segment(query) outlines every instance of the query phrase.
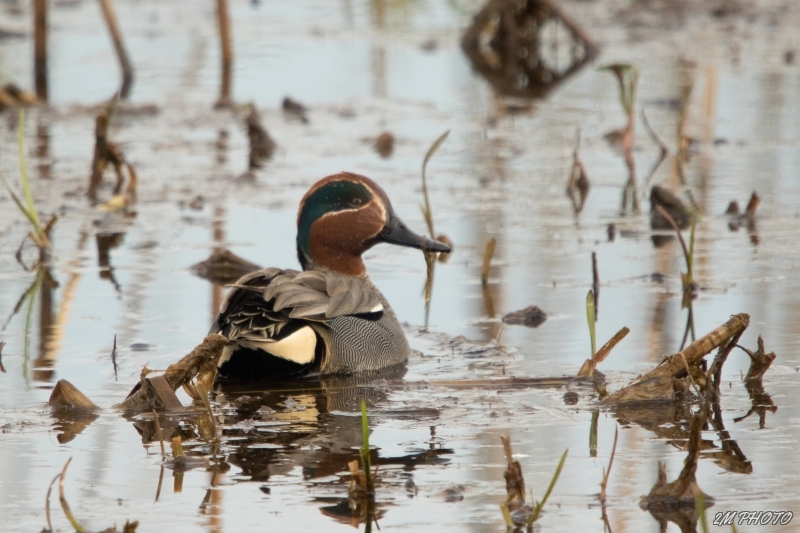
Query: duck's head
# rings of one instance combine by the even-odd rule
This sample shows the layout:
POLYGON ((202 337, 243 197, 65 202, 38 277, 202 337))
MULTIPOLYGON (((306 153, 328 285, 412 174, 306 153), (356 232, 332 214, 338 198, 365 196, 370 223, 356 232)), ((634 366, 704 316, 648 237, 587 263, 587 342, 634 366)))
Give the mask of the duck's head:
POLYGON ((352 173, 341 173, 324 178, 311 187, 300 202, 298 216, 297 251, 299 260, 304 270, 321 267, 348 275, 357 276, 364 275, 366 271, 361 257, 362 253, 378 243, 383 242, 434 252, 449 252, 450 248, 445 244, 417 235, 406 226, 393 211, 390 200, 384 191, 372 179, 352 173))

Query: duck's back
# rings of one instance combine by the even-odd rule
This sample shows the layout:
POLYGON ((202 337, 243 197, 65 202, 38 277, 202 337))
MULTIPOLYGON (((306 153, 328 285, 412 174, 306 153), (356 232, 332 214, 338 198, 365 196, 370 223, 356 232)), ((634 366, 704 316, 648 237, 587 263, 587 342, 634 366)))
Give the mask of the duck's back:
POLYGON ((351 373, 364 370, 373 370, 403 363, 408 359, 409 347, 394 312, 378 289, 365 277, 346 276, 326 270, 296 271, 271 268, 252 273, 240 279, 223 302, 220 313, 211 329, 226 336, 231 341, 220 361, 220 377, 255 380, 283 378, 318 371, 325 373, 351 373))

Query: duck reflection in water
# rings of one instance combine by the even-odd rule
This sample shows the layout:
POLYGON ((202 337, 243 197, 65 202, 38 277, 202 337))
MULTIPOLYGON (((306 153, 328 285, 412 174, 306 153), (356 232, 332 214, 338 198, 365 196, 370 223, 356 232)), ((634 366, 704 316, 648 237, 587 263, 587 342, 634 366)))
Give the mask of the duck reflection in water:
MULTIPOLYGON (((367 509, 348 501, 347 490, 350 478, 348 463, 358 459, 362 442, 361 399, 367 401, 371 428, 375 419, 424 421, 425 426, 433 427, 440 413, 435 409, 396 409, 397 404, 388 398, 392 383, 401 380, 405 374, 405 367, 395 367, 348 376, 325 376, 258 385, 220 382, 212 394, 216 413, 226 413, 217 417, 224 453, 208 461, 208 470, 218 473, 234 471, 237 479, 258 483, 261 491, 270 493, 270 480, 275 476, 293 476, 300 469, 304 481, 318 483, 322 496, 314 498, 323 514, 341 522, 356 525, 371 516, 379 518, 387 511, 378 501, 377 508, 367 509)), ((405 455, 382 456, 380 449, 373 447, 371 457, 373 468, 378 467, 380 480, 387 492, 404 487, 412 478, 417 465, 446 465, 453 451, 438 443, 412 449, 405 455)), ((198 442, 211 440, 207 414, 195 412, 159 416, 163 439, 168 442, 176 435, 182 436, 187 456, 209 458, 209 447, 198 442)), ((145 444, 154 444, 158 439, 154 418, 140 415, 131 420, 145 444)))

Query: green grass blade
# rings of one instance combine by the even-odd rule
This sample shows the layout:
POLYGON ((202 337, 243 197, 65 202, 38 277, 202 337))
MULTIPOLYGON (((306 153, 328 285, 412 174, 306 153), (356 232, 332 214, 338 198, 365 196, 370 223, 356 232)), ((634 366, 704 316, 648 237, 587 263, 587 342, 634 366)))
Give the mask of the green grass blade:
POLYGON ((534 511, 527 525, 530 527, 538 518, 542 509, 549 497, 559 477, 568 454, 568 448, 562 455, 553 477, 543 497, 542 501, 536 504, 534 511))
POLYGON ((18 125, 18 154, 19 160, 21 185, 26 204, 27 209, 24 211, 34 226, 37 235, 42 236, 43 232, 37 211, 36 211, 28 179, 27 166, 25 158, 24 138, 25 128, 25 116, 24 109, 20 109, 18 125))
POLYGON ((0 175, 0 179, 6 187, 12 199, 15 203, 20 211, 27 217, 31 224, 35 226, 35 221, 20 200, 11 187, 4 178, 0 175))
POLYGON ((596 353, 596 347, 595 314, 594 295, 592 290, 589 290, 586 299, 586 308, 587 320, 589 328, 591 343, 591 359, 594 360, 596 353))

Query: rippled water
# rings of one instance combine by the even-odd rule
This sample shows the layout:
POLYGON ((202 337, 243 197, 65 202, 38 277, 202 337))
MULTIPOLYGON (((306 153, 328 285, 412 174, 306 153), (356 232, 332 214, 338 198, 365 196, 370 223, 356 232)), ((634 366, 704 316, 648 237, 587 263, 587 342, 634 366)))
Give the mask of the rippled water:
MULTIPOLYGON (((443 379, 574 375, 590 350, 583 303, 591 282, 591 253, 596 251, 601 283, 598 330, 601 343, 624 325, 632 331, 602 366, 612 391, 680 347, 687 316, 681 305, 682 258, 676 241, 656 249, 650 237, 648 191, 653 183, 682 191, 673 155, 644 183, 659 153, 637 118, 634 153, 641 213, 620 207, 628 172, 623 159, 603 137, 625 123, 614 78, 595 66, 628 61, 641 69, 637 104, 674 155, 682 85, 693 82, 685 132, 698 141, 686 168, 688 187, 700 207, 695 275, 702 288, 692 307, 698 336, 740 312, 750 313, 751 324, 740 343, 754 350, 758 334, 779 356, 763 382, 777 409, 760 429, 757 414, 735 424, 753 405, 739 378, 748 369, 748 357, 737 349, 724 366, 722 412, 726 428, 753 466, 750 475, 725 469, 727 455, 706 451, 698 469, 698 485, 717 500, 711 511, 788 510, 800 515, 799 405, 794 396, 798 381, 800 184, 799 66, 785 57, 799 46, 800 7, 789 1, 763 1, 719 17, 704 2, 563 2, 563 6, 603 48, 600 57, 543 100, 522 104, 499 97, 471 68, 458 40, 481 3, 476 1, 234 2, 234 99, 255 102, 280 151, 264 168, 247 177, 247 139, 240 115, 211 109, 218 92, 218 50, 213 3, 118 1, 116 7, 137 75, 130 102, 142 112, 117 114, 110 133, 139 171, 140 185, 135 217, 98 213, 86 200, 96 106, 119 86, 119 70, 96 3, 78 0, 51 4, 50 107, 27 112, 26 140, 33 191, 42 214, 59 213, 54 232, 53 284, 45 283, 30 309, 23 295, 34 280, 12 257, 28 228, 5 191, 0 192, 0 320, 11 319, 1 334, 5 374, 0 375, 0 509, 8 531, 35 531, 44 526, 44 499, 50 479, 73 457, 65 488, 74 515, 93 531, 136 519, 142 531, 348 530, 352 521, 347 502, 347 464, 361 442, 356 400, 366 393, 383 482, 377 493, 380 529, 439 530, 444 526, 480 531, 503 530, 504 458, 498 435, 510 434, 528 484, 540 498, 564 449, 570 454, 540 523, 543 531, 602 531, 596 496, 618 424, 614 413, 600 410, 596 457, 588 444, 595 397, 581 388, 577 406, 564 405, 562 387, 512 389, 447 387, 443 379), (51 415, 45 404, 56 379, 68 379, 104 409, 120 401, 137 380, 143 364, 162 369, 192 349, 205 335, 223 290, 191 274, 190 267, 221 246, 264 266, 295 267, 294 226, 297 202, 315 180, 344 169, 365 174, 381 183, 405 222, 422 232, 420 164, 430 144, 448 128, 452 135, 428 166, 436 229, 456 243, 450 262, 437 266, 429 333, 422 332, 425 262, 416 251, 381 245, 366 254, 367 270, 396 310, 417 350, 402 384, 358 388, 332 380, 287 391, 220 390, 215 405, 226 435, 216 463, 177 474, 165 469, 158 497, 161 458, 147 416, 130 420, 107 408, 78 433, 51 415), (539 329, 505 326, 487 316, 480 280, 483 249, 492 236, 498 240, 488 287, 498 316, 534 304, 551 315, 539 329), (576 217, 565 192, 577 129, 582 137, 580 154, 592 184, 585 207, 576 217), (733 233, 723 212, 733 198, 744 205, 754 189, 761 195, 755 240, 745 227, 733 233), (309 125, 283 117, 279 104, 286 94, 309 106, 309 125), (398 139, 392 158, 381 159, 370 144, 385 129, 398 139), (460 334, 483 344, 499 335, 506 352, 482 351, 449 341, 460 334), (118 380, 109 356, 115 334, 118 342, 118 380), (265 420, 252 415, 263 404, 277 411, 265 420), (200 210, 187 205, 202 195, 200 210), (145 352, 129 348, 143 340, 145 352)), ((614 531, 658 531, 658 523, 637 505, 655 481, 657 461, 666 461, 669 479, 676 478, 686 453, 673 443, 680 418, 650 426, 631 423, 620 413, 620 439, 609 487, 608 518, 614 531)), ((0 38, 0 81, 30 86, 32 45, 29 36, 0 38)), ((0 172, 16 183, 16 113, 0 114, 0 172)), ((0 29, 29 33, 29 5, 0 3, 0 29)), ((190 454, 209 458, 202 422, 187 415, 181 431, 190 454)), ((743 531, 791 531, 791 526, 742 526, 743 531)), ((53 509, 54 528, 71 530, 59 509, 53 509)), ((702 437, 720 448, 719 434, 709 429, 702 437)))

